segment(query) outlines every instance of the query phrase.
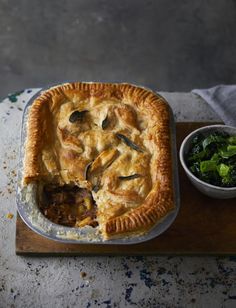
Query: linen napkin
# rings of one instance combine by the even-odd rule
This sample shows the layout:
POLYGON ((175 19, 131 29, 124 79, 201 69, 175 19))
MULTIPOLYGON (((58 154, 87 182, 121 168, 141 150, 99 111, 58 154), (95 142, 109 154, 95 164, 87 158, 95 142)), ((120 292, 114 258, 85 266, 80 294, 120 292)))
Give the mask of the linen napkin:
POLYGON ((207 89, 195 89, 191 91, 203 98, 222 119, 226 125, 232 126, 236 127, 236 85, 220 85, 207 89))

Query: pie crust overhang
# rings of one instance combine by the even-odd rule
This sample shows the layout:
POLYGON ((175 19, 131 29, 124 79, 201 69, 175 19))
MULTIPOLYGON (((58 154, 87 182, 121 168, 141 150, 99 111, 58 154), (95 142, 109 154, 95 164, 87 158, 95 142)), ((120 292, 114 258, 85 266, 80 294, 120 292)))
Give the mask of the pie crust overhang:
POLYGON ((153 227, 175 207, 173 200, 170 123, 170 108, 163 98, 152 92, 142 88, 127 84, 83 83, 76 82, 59 85, 41 93, 35 100, 30 108, 27 124, 27 136, 24 163, 24 186, 30 183, 47 184, 53 183, 60 186, 73 184, 81 188, 90 191, 96 203, 96 219, 98 223, 98 227, 104 239, 130 237, 147 233, 153 227))

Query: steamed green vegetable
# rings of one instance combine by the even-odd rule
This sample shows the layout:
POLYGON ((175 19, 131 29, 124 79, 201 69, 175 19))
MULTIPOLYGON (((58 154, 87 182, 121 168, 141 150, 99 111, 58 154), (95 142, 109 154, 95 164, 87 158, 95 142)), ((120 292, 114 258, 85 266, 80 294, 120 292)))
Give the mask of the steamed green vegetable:
POLYGON ((194 137, 191 143, 190 149, 186 157, 186 161, 189 168, 192 173, 200 179, 204 181, 213 185, 224 187, 232 187, 236 186, 236 136, 230 136, 226 133, 222 132, 216 132, 205 136, 199 134, 194 137))

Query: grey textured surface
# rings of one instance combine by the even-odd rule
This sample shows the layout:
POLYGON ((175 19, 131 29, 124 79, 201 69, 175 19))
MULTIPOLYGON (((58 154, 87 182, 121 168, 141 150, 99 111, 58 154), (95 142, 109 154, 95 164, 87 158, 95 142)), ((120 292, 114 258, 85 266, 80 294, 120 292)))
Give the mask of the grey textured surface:
POLYGON ((40 87, 46 84, 69 80, 125 81, 148 86, 154 89, 170 91, 188 91, 193 88, 209 87, 219 83, 236 83, 236 37, 235 33, 236 23, 236 0, 177 1, 169 0, 130 0, 124 1, 112 0, 70 0, 36 0, 32 1, 0 0, 0 98, 8 93, 27 87, 40 87))
MULTIPOLYGON (((12 96, 0 104, 0 145, 0 196, 1 200, 0 207, 0 308, 36 308, 40 307, 53 308, 69 308, 73 307, 90 308, 99 307, 103 308, 124 307, 173 308, 197 307, 208 308, 234 308, 236 303, 236 257, 175 257, 171 256, 139 257, 59 257, 44 258, 16 256, 14 247, 16 210, 15 199, 16 172, 18 164, 19 141, 22 111, 28 99, 37 89, 32 92, 26 91, 18 96, 12 96), (13 220, 6 217, 9 211, 14 214, 13 220), (85 277, 81 272, 86 272, 85 277)), ((209 119, 217 122, 219 119, 204 101, 192 94, 184 93, 161 93, 168 99, 177 120, 205 121, 209 119)))

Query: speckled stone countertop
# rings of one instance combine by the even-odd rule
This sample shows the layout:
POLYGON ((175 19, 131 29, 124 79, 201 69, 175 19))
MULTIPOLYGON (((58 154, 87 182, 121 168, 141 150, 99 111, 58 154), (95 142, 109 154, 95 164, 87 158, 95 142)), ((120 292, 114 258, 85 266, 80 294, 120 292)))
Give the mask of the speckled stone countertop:
MULTIPOLYGON (((106 307, 193 307, 236 307, 236 257, 180 257, 167 256, 145 257, 47 257, 42 258, 34 257, 21 257, 15 255, 15 223, 16 215, 15 190, 22 111, 28 99, 35 93, 38 89, 29 89, 9 96, 0 105, 0 175, 0 271, 0 308, 11 307, 106 307)), ((169 102, 174 112, 177 121, 215 121, 220 120, 199 97, 189 93, 161 93, 169 102)))

